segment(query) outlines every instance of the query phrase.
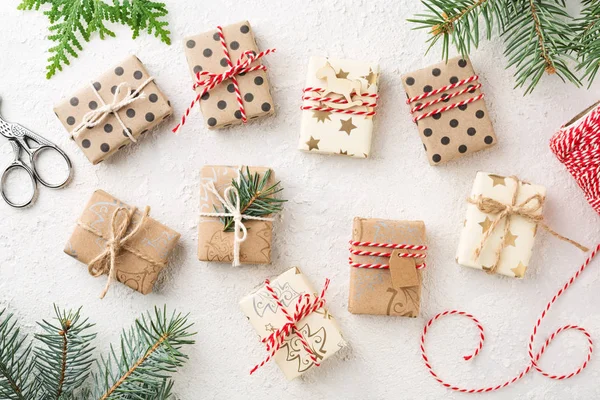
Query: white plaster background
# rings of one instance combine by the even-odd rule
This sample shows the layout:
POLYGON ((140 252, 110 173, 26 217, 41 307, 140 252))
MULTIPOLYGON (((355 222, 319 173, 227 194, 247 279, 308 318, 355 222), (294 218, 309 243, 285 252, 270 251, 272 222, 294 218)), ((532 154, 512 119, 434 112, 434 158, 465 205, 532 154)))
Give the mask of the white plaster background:
MULTIPOLYGON (((486 99, 499 141, 497 147, 437 168, 428 165, 417 131, 409 117, 399 74, 439 61, 439 48, 426 56, 425 31, 413 31, 405 20, 423 7, 413 0, 302 2, 259 0, 255 1, 168 1, 173 42, 169 47, 144 34, 134 42, 126 29, 111 25, 118 38, 101 41, 96 36, 69 68, 49 81, 44 78, 47 22, 41 13, 16 11, 17 1, 0 2, 1 37, 0 94, 3 98, 2 115, 50 138, 68 153, 75 165, 75 179, 67 188, 54 192, 42 187, 35 207, 16 211, 0 202, 0 305, 14 311, 26 333, 37 332, 35 321, 52 316, 52 302, 64 307, 83 307, 83 313, 96 323, 98 353, 117 341, 119 332, 143 311, 162 304, 191 314, 198 343, 186 350, 190 361, 177 373, 175 390, 180 399, 223 398, 463 399, 470 396, 447 391, 429 376, 420 358, 419 337, 425 321, 439 311, 456 307, 477 314, 486 328, 487 342, 479 358, 467 363, 460 358, 476 345, 476 331, 467 320, 444 319, 432 330, 428 347, 440 374, 453 382, 471 387, 498 383, 518 373, 527 363, 527 338, 538 315, 553 294, 579 266, 585 255, 543 232, 539 234, 531 264, 524 281, 494 276, 455 265, 454 255, 465 211, 465 201, 477 170, 516 175, 549 187, 545 215, 555 230, 590 244, 597 243, 600 218, 588 205, 574 181, 549 150, 547 141, 559 126, 598 98, 600 80, 589 91, 564 84, 556 77, 545 77, 534 94, 523 98, 521 90, 513 90, 512 71, 505 71, 500 40, 485 43, 471 57, 484 85, 486 99), (91 166, 53 115, 52 105, 132 52, 142 59, 180 115, 193 96, 183 51, 183 37, 243 19, 251 21, 261 48, 276 47, 279 51, 267 59, 277 114, 271 118, 228 130, 211 132, 203 128, 201 116, 194 112, 181 135, 170 134, 175 118, 100 166, 91 166), (351 345, 348 351, 327 361, 320 369, 289 383, 272 363, 250 377, 247 371, 266 354, 238 306, 239 299, 265 278, 299 265, 317 287, 327 276, 333 280, 326 299, 351 345), (181 243, 171 263, 166 281, 152 294, 144 296, 116 283, 103 301, 97 299, 105 280, 89 277, 86 267, 61 252, 86 201, 98 187, 133 205, 151 205, 153 217, 182 233, 181 243), (199 262, 196 257, 199 184, 199 169, 205 164, 243 164, 272 166, 281 180, 289 203, 276 225, 272 265, 237 268, 222 264, 199 262), (347 246, 353 216, 425 220, 431 250, 424 282, 421 317, 414 319, 351 315, 346 311, 348 286, 347 246), (313 54, 381 61, 381 107, 374 136, 372 158, 365 160, 307 154, 296 150, 300 119, 300 99, 308 57, 313 54)), ((479 395, 490 399, 599 399, 600 362, 595 356, 586 372, 566 382, 551 381, 534 372, 512 386, 495 394, 479 395)), ((587 327, 595 339, 600 338, 598 275, 600 267, 596 261, 552 311, 541 329, 540 339, 560 325, 571 322, 587 327)), ((540 363, 557 374, 573 370, 584 359, 585 341, 570 331, 557 341, 540 363)), ((0 164, 8 163, 11 157, 10 146, 1 145, 0 164)))

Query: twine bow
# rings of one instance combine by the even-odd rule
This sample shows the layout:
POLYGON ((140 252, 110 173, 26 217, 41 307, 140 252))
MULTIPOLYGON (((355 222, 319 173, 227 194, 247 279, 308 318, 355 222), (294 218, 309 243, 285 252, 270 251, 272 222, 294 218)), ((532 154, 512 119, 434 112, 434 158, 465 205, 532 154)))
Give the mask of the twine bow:
MULTIPOLYGON (((88 270, 91 276, 97 277, 107 273, 108 276, 106 285, 100 296, 101 300, 105 296, 116 274, 116 258, 123 247, 141 258, 156 265, 162 264, 150 259, 127 245, 126 242, 140 230, 149 214, 150 207, 146 207, 139 222, 130 232, 126 234, 136 210, 134 207, 130 212, 126 207, 117 207, 110 218, 110 224, 109 237, 106 239, 105 250, 88 263, 88 270)), ((102 237, 101 233, 86 225, 78 223, 85 229, 102 237)))
POLYGON ((478 247, 474 251, 475 259, 479 259, 484 246, 501 221, 505 221, 501 244, 495 253, 494 262, 490 268, 485 271, 493 275, 497 270, 502 252, 506 246, 506 237, 509 231, 511 220, 510 216, 519 216, 541 227, 557 238, 573 245, 582 251, 587 252, 588 248, 566 237, 559 234, 549 227, 543 220, 543 216, 539 212, 543 205, 545 198, 539 194, 533 195, 516 205, 516 202, 521 181, 516 176, 511 176, 507 179, 513 179, 516 183, 515 189, 512 197, 511 204, 505 204, 491 198, 480 195, 466 199, 468 202, 477 206, 480 211, 484 213, 497 216, 483 235, 478 247))
POLYGON ((320 366, 317 356, 311 347, 307 340, 298 327, 297 323, 312 313, 325 306, 324 296, 331 280, 327 279, 319 296, 311 300, 311 295, 307 293, 303 294, 297 299, 294 312, 291 316, 279 299, 277 295, 271 286, 269 280, 265 280, 265 287, 277 304, 279 308, 284 314, 288 322, 287 322, 280 328, 275 330, 267 337, 261 340, 266 344, 266 349, 269 353, 265 359, 251 369, 250 374, 252 374, 257 370, 268 362, 282 346, 285 341, 292 334, 296 335, 315 366, 320 366))
POLYGON ((221 196, 215 187, 213 181, 201 184, 206 190, 214 194, 217 199, 222 203, 227 212, 201 212, 199 216, 218 217, 232 217, 234 222, 234 236, 233 259, 232 266, 240 266, 240 246, 247 238, 247 229, 242 220, 274 221, 274 218, 253 216, 242 213, 241 209, 239 192, 233 185, 226 188, 221 196))
POLYGON ((145 98, 145 94, 140 94, 144 87, 154 80, 154 77, 150 77, 140 85, 137 89, 133 90, 131 85, 127 82, 123 82, 118 85, 114 93, 112 101, 106 104, 93 84, 91 86, 96 96, 102 105, 84 115, 81 123, 72 131, 75 138, 85 128, 92 128, 100 124, 109 114, 114 114, 117 120, 123 129, 123 131, 131 141, 136 142, 136 140, 131 133, 118 114, 119 110, 141 98, 145 98))

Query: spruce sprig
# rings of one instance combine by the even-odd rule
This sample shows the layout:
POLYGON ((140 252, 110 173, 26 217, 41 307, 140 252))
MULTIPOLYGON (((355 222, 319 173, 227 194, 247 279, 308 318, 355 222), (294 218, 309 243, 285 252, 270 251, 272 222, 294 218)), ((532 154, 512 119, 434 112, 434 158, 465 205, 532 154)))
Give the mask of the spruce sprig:
POLYGON ((50 23, 48 39, 55 44, 49 48, 50 55, 46 69, 46 78, 50 78, 63 69, 64 65, 70 65, 70 58, 77 58, 79 53, 83 50, 83 42, 89 42, 94 33, 98 33, 101 40, 107 37, 115 37, 115 33, 107 27, 107 23, 119 22, 128 26, 132 29, 134 39, 138 37, 141 31, 145 30, 167 44, 171 44, 168 22, 162 20, 168 13, 165 4, 148 0, 124 0, 113 0, 112 5, 102 0, 23 0, 17 8, 21 10, 39 10, 43 5, 48 5, 49 9, 44 12, 50 23))
MULTIPOLYGON (((239 182, 235 179, 232 180, 232 185, 237 189, 240 199, 240 208, 241 214, 250 216, 263 217, 280 212, 282 209, 282 203, 288 201, 272 197, 283 190, 280 186, 280 181, 268 187, 266 187, 273 172, 269 169, 261 177, 259 172, 251 173, 247 166, 244 172, 242 168, 239 172, 240 177, 239 182)), ((223 231, 228 232, 234 231, 234 221, 233 217, 219 217, 224 226, 223 231)), ((222 204, 221 208, 215 206, 215 212, 224 213, 228 212, 222 204)), ((229 200, 234 203, 234 195, 230 193, 229 200)))
POLYGON ((38 372, 38 380, 44 393, 48 394, 47 399, 71 398, 87 378, 93 361, 92 354, 93 348, 90 343, 96 338, 96 333, 86 333, 95 325, 88 323, 88 319, 82 319, 80 315, 80 308, 76 311, 61 311, 55 304, 54 308, 56 316, 55 321, 50 322, 43 320, 38 324, 45 332, 34 335, 36 339, 46 346, 35 346, 35 366, 38 372))
POLYGON ((574 44, 574 49, 578 56, 579 63, 577 69, 583 72, 583 79, 587 80, 590 87, 600 68, 600 1, 596 0, 582 0, 583 8, 580 17, 576 20, 575 28, 578 40, 574 44))

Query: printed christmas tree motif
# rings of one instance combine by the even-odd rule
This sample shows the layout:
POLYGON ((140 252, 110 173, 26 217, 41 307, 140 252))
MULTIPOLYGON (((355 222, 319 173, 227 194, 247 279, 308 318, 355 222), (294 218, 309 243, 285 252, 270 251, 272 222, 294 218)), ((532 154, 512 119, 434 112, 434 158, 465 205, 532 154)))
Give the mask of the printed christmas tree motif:
POLYGON ((386 310, 387 315, 397 315, 407 317, 416 317, 414 310, 419 310, 420 306, 419 296, 415 287, 399 288, 400 290, 391 287, 386 290, 391 296, 386 310))
POLYGON ((339 131, 343 131, 350 135, 352 130, 357 128, 357 126, 353 125, 352 122, 352 118, 350 118, 346 120, 340 119, 341 125, 339 131))
POLYGON ((527 266, 523 265, 522 262, 519 262, 518 266, 514 268, 511 268, 511 270, 515 275, 515 277, 519 278, 523 278, 526 270, 527 268, 527 266))
MULTIPOLYGON (((294 363, 297 363, 297 371, 301 373, 309 369, 314 364, 301 342, 300 338, 296 335, 292 333, 288 340, 283 344, 280 351, 286 351, 286 361, 294 363)), ((319 360, 323 359, 326 352, 324 349, 327 339, 327 334, 325 329, 322 325, 316 332, 312 333, 310 325, 306 324, 299 328, 299 330, 308 343, 313 352, 315 357, 319 360)))
POLYGON ((485 220, 479 223, 479 224, 482 228, 482 233, 485 233, 491 226, 493 221, 491 220, 486 216, 485 220))
POLYGON ((489 175, 488 175, 492 180, 493 184, 493 188, 494 187, 498 185, 506 186, 506 184, 505 179, 507 178, 502 176, 491 174, 489 175))
POLYGON ((330 117, 331 113, 332 112, 324 111, 313 111, 313 118, 317 119, 317 123, 320 122, 326 123, 325 122, 325 120, 331 121, 330 117))
POLYGON ((233 250, 233 244, 231 240, 226 240, 228 239, 227 235, 223 232, 219 230, 214 233, 206 245, 206 259, 212 261, 230 261, 233 250))
POLYGON ((511 231, 509 230, 505 238, 505 245, 507 246, 511 246, 516 247, 516 243, 515 243, 518 237, 518 235, 513 235, 511 231))
MULTIPOLYGON (((253 297, 253 306, 256 313, 259 317, 263 317, 266 313, 267 310, 274 314, 278 312, 278 306, 272 295, 267 290, 262 290, 253 297)), ((276 284, 272 284, 272 287, 283 306, 287 308, 300 296, 300 293, 296 292, 287 281, 282 287, 278 281, 276 284)))
POLYGON ((320 141, 320 139, 316 139, 312 136, 310 136, 310 140, 305 143, 308 145, 309 149, 309 151, 314 149, 319 150, 318 144, 320 141))

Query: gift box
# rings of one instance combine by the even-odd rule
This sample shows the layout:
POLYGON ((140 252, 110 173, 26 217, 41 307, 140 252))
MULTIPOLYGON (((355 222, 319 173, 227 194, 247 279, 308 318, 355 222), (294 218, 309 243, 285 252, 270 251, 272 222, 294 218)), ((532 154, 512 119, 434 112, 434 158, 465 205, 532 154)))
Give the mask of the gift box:
POLYGON ((64 250, 65 253, 88 265, 91 274, 97 276, 111 273, 110 251, 112 242, 117 244, 115 251, 114 278, 144 295, 151 292, 160 272, 166 267, 168 258, 178 242, 180 234, 148 216, 149 207, 143 212, 122 202, 104 191, 98 189, 91 197, 79 219, 73 233, 64 250))
POLYGON ((137 139, 172 114, 172 108, 168 99, 159 88, 140 60, 135 56, 129 56, 119 64, 56 105, 54 109, 56 115, 91 163, 97 164, 137 139))
POLYGON ((422 275, 425 264, 427 246, 426 241, 425 224, 421 221, 399 221, 356 217, 353 222, 353 229, 350 253, 350 284, 348 310, 355 314, 366 314, 417 317, 420 311, 422 275))
POLYGON ((496 219, 500 217, 500 213, 486 213, 480 209, 480 200, 484 201, 492 200, 504 205, 515 206, 524 210, 534 217, 542 214, 546 191, 544 186, 523 182, 514 177, 506 177, 479 171, 476 176, 467 210, 463 228, 460 237, 456 259, 458 264, 465 266, 512 277, 523 278, 531 257, 535 238, 537 231, 538 223, 522 216, 513 214, 499 220, 494 228, 493 224, 496 219), (507 221, 510 225, 505 233, 507 221), (481 250, 478 256, 477 249, 481 246, 481 250))
MULTIPOLYGON (((234 262, 235 240, 236 233, 232 231, 225 231, 225 226, 220 217, 213 214, 226 210, 222 202, 212 190, 216 190, 220 196, 225 196, 225 190, 238 180, 241 173, 246 173, 246 167, 222 166, 204 166, 201 170, 200 212, 201 216, 198 229, 198 257, 200 261, 234 262)), ((243 217, 243 222, 247 232, 246 239, 239 244, 239 263, 244 264, 269 264, 271 260, 272 222, 268 220, 247 220, 243 217)), ((271 187, 275 182, 275 173, 267 167, 248 167, 249 172, 253 174, 258 173, 261 178, 270 170, 270 175, 265 187, 271 187)))
MULTIPOLYGON (((243 110, 248 120, 251 120, 273 114, 274 108, 268 79, 265 70, 258 69, 250 72, 235 74, 232 79, 227 79, 213 87, 201 97, 200 106, 206 125, 209 129, 223 128, 242 123, 243 115, 239 105, 235 85, 236 81, 238 85, 240 100, 243 104, 243 110)), ((235 65, 238 60, 244 60, 244 53, 250 51, 257 55, 258 49, 253 32, 248 20, 222 27, 222 39, 218 28, 198 35, 188 37, 184 39, 186 56, 192 78, 196 80, 197 73, 205 71, 215 74, 221 74, 230 68, 230 64, 235 65)), ((203 93, 204 86, 195 87, 197 93, 203 93)), ((250 65, 254 66, 261 65, 261 61, 257 60, 250 65)))
MULTIPOLYGON (((306 277, 299 268, 295 267, 285 272, 269 283, 269 287, 262 285, 251 294, 243 298, 240 303, 241 308, 261 339, 268 343, 270 338, 278 336, 290 321, 286 314, 294 321, 295 328, 289 330, 289 334, 284 336, 280 348, 274 353, 272 357, 288 379, 294 379, 333 355, 339 350, 347 345, 336 321, 324 305, 323 296, 328 284, 327 280, 324 288, 319 294, 315 291, 306 277), (297 305, 306 305, 312 312, 296 314, 297 305)), ((264 361, 253 368, 253 372, 271 358, 267 357, 264 361)))
POLYGON ((374 63, 318 57, 310 57, 305 88, 303 92, 302 118, 300 138, 298 148, 305 151, 327 154, 336 154, 359 158, 367 158, 370 154, 373 129, 373 118, 376 112, 378 97, 379 64, 374 63))
POLYGON ((437 165, 489 147, 496 143, 496 138, 485 102, 479 78, 475 73, 469 60, 458 57, 402 76, 402 80, 408 99, 413 121, 417 123, 421 138, 430 164, 437 165))

